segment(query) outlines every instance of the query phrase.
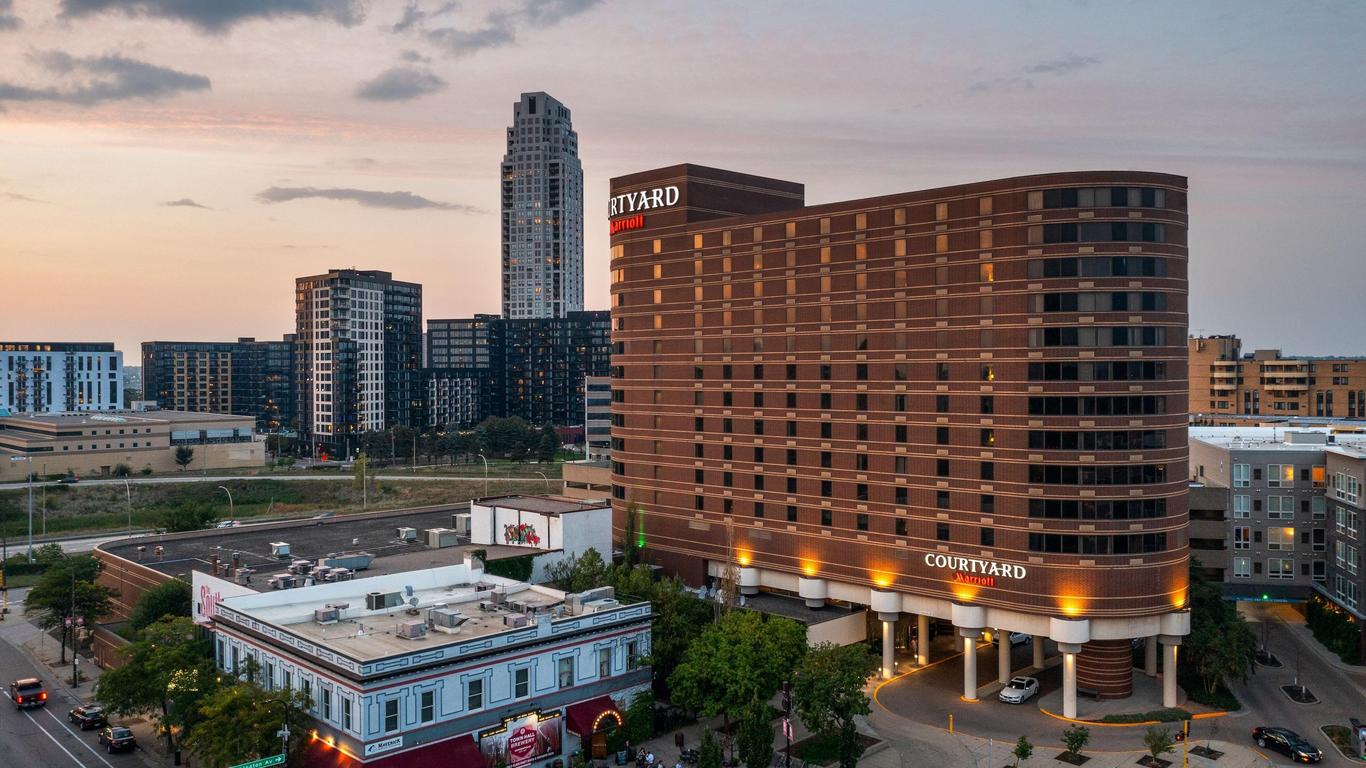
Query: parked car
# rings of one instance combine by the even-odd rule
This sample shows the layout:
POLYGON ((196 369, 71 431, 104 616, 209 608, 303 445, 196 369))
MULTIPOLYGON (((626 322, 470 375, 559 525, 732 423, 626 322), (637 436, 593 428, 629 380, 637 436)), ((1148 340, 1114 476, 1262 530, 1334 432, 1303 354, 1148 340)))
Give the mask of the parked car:
MULTIPOLYGON (((1012 632, 1009 635, 1009 642, 1012 647, 1026 644, 1032 641, 1031 635, 1026 633, 1012 632)), ((999 645, 999 634, 993 633, 992 642, 993 645, 999 645)))
POLYGON ((61 478, 58 482, 62 484, 74 484, 80 482, 79 477, 73 474, 67 475, 61 478))
POLYGON ((17 709, 46 706, 48 694, 42 681, 37 678, 24 678, 12 682, 10 686, 10 697, 17 709))
POLYGON ((1315 747, 1297 733, 1288 729, 1273 727, 1260 726, 1253 729, 1252 736, 1259 747, 1277 751, 1290 757, 1294 762, 1319 763, 1324 755, 1321 750, 1315 747))
POLYGON ((137 748, 134 736, 129 728, 118 726, 108 726, 99 731, 98 742, 106 747, 107 752, 112 753, 137 748))
POLYGON ((241 525, 240 521, 232 520, 224 520, 218 522, 214 527, 218 529, 223 529, 237 527, 241 525))
POLYGON ((68 718, 73 724, 77 724, 82 731, 94 728, 101 728, 108 724, 104 712, 100 706, 87 704, 79 706, 69 711, 68 718))
POLYGON ((1000 692, 998 697, 1000 701, 1010 704, 1021 704, 1038 693, 1039 685, 1037 678, 1020 676, 1011 678, 1007 685, 1000 692))

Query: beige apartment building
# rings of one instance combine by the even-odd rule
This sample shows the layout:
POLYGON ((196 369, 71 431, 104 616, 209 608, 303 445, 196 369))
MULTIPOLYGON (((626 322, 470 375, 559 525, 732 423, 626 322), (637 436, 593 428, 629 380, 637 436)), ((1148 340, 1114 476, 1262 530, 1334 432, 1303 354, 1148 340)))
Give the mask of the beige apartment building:
POLYGON ((1366 418, 1366 357, 1286 357, 1277 349, 1255 350, 1244 355, 1241 340, 1231 335, 1188 338, 1190 395, 1190 414, 1194 423, 1221 423, 1218 417, 1230 415, 1290 416, 1366 418))
POLYGON ((176 450, 184 445, 194 451, 188 470, 262 466, 265 461, 265 442, 255 434, 253 417, 178 411, 116 412, 96 413, 67 413, 0 416, 0 482, 22 481, 30 470, 41 476, 73 474, 81 478, 112 475, 118 465, 126 465, 133 474, 148 470, 164 472, 180 470, 175 461, 176 450))

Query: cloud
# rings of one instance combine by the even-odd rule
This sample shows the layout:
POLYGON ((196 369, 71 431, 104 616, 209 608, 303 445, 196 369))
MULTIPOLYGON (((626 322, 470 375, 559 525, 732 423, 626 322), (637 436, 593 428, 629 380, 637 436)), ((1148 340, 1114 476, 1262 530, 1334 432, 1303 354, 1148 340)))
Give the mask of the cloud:
POLYGON ((485 213, 482 209, 473 206, 435 201, 404 191, 386 192, 347 188, 271 187, 257 194, 256 199, 263 203, 278 203, 312 198, 354 202, 365 207, 401 210, 431 209, 448 210, 466 213, 485 213))
POLYGON ((415 50, 404 50, 400 56, 402 60, 414 63, 431 63, 431 58, 426 56, 415 50))
POLYGON ((969 92, 976 93, 981 93, 993 91, 1013 90, 1017 89, 1026 90, 1034 88, 1031 78, 1009 77, 975 82, 968 87, 969 92))
POLYGON ((359 0, 61 0, 62 16, 80 17, 112 11, 120 12, 125 15, 157 18, 183 22, 205 33, 222 34, 239 23, 252 20, 288 17, 303 17, 335 22, 344 26, 352 26, 364 20, 364 9, 359 0))
POLYGON ((22 20, 13 13, 13 0, 0 0, 0 30, 9 30, 16 29, 22 25, 22 20))
POLYGON ((426 22, 432 17, 453 10, 453 3, 447 3, 431 14, 421 11, 414 2, 408 6, 403 17, 393 28, 394 32, 417 31, 431 44, 456 57, 470 55, 482 50, 506 46, 516 42, 519 31, 523 28, 544 29, 585 12, 600 4, 602 0, 521 0, 508 8, 488 12, 481 23, 471 28, 452 27, 429 27, 426 22))
POLYGON ((447 82, 426 68, 410 67, 397 67, 386 70, 373 79, 358 85, 355 94, 359 98, 374 101, 403 101, 417 98, 445 89, 447 82))
POLYGON ((158 204, 164 207, 185 207, 202 209, 207 210, 213 210, 207 206, 198 203, 192 199, 188 198, 182 198, 175 200, 162 202, 158 204))
POLYGON ((31 54, 29 58, 51 74, 75 80, 69 84, 34 87, 0 81, 0 101, 48 101, 86 106, 91 106, 110 101, 166 98, 182 92, 209 90, 212 85, 207 77, 175 70, 113 54, 93 57, 74 57, 59 50, 31 54))
POLYGON ((0 197, 17 202, 25 202, 43 204, 47 204, 47 201, 42 200, 18 193, 8 192, 1 192, 0 197))
POLYGON ((1065 58, 1044 61, 1024 68, 1024 72, 1030 74, 1045 74, 1062 75, 1071 73, 1100 63, 1100 58, 1095 56, 1082 56, 1074 54, 1065 58))
POLYGON ((417 0, 410 0, 404 10, 402 17, 390 28, 393 33, 401 33, 421 24, 430 18, 446 14, 457 9, 460 4, 454 0, 445 2, 434 11, 428 12, 421 9, 417 0))

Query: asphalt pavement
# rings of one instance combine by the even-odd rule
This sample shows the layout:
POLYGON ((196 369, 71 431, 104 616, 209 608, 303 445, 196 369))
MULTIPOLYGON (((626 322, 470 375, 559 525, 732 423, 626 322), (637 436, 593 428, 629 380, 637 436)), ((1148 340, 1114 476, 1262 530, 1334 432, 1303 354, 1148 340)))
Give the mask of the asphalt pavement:
MULTIPOLYGON (((343 481, 350 482, 354 480, 352 474, 282 474, 214 476, 187 472, 183 474, 160 476, 128 478, 105 478, 83 479, 74 485, 78 487, 116 485, 122 487, 126 480, 129 485, 150 485, 213 482, 218 483, 238 481, 265 480, 292 481, 343 481)), ((542 478, 536 477, 510 477, 502 475, 479 475, 469 476, 414 474, 370 474, 370 479, 382 481, 429 481, 434 482, 457 481, 484 482, 513 480, 522 481, 534 481, 542 478)), ((0 483, 0 491, 26 490, 29 486, 24 482, 0 483)), ((61 485, 61 481, 42 481, 33 483, 33 488, 61 485)), ((553 485, 559 478, 550 478, 547 483, 553 485)))

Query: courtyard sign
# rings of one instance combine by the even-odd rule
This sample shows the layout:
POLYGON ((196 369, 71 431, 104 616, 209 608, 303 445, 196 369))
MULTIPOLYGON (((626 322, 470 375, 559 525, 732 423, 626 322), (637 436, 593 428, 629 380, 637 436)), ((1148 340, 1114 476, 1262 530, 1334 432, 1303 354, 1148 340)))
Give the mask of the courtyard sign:
POLYGON ((981 559, 935 553, 927 553, 924 557, 925 564, 932 568, 955 571, 954 580, 980 586, 995 586, 995 577, 1015 579, 1024 579, 1027 572, 1023 566, 981 559))
POLYGON ((621 215, 671 206, 677 204, 680 198, 680 189, 676 186, 672 185, 665 187, 661 187, 631 192, 611 197, 609 201, 609 218, 621 215))

